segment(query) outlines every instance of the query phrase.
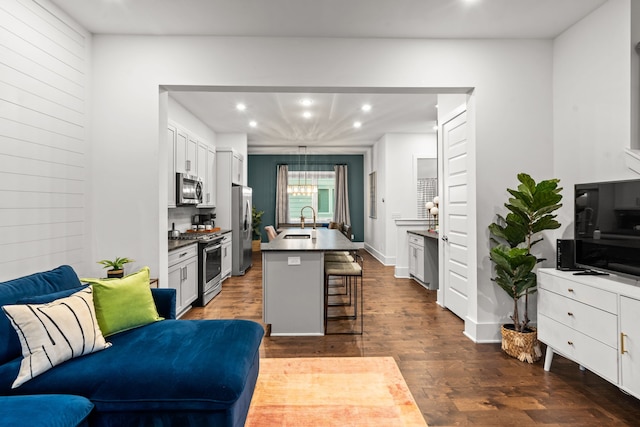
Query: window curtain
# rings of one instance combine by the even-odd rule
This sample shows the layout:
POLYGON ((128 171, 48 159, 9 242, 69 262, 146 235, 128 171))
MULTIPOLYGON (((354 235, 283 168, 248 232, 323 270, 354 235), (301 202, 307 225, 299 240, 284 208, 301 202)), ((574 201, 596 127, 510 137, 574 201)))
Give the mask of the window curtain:
POLYGON ((279 227, 279 224, 288 222, 288 217, 289 205, 287 189, 288 183, 288 165, 278 165, 277 174, 276 197, 275 220, 275 224, 276 228, 279 227))
POLYGON ((333 221, 339 223, 343 223, 351 226, 349 206, 348 185, 347 165, 334 165, 335 177, 335 189, 336 197, 333 221))

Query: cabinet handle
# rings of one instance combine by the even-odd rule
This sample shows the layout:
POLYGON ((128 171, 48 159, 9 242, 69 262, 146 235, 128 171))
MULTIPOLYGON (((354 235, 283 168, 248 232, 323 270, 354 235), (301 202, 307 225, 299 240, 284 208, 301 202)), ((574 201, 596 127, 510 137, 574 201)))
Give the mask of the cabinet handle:
POLYGON ((448 240, 448 237, 447 236, 443 236, 441 239, 445 242, 449 241, 448 240))
POLYGON ((573 313, 571 312, 566 313, 569 315, 567 316, 573 316, 573 313))
POLYGON ((574 289, 572 288, 568 288, 568 292, 573 293, 574 291, 574 289))
POLYGON ((182 268, 184 268, 184 280, 187 280, 188 276, 188 270, 186 266, 182 268))
POLYGON ((620 335, 621 350, 620 350, 622 355, 623 354, 627 353, 627 350, 625 350, 624 340, 627 335, 621 332, 620 335))
POLYGON ((567 344, 573 346, 573 342, 571 341, 567 341, 567 344))
POLYGON ((180 253, 179 257, 183 257, 187 255, 188 252, 185 252, 181 254, 180 253))

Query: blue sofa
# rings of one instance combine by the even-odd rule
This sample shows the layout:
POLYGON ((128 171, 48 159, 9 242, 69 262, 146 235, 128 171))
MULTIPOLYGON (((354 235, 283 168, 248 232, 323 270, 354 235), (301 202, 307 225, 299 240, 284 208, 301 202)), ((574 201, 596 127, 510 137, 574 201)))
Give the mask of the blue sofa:
MULTIPOLYGON (((4 312, 0 311, 0 396, 57 395, 55 399, 64 399, 64 395, 85 397, 94 405, 88 420, 90 426, 240 426, 244 425, 259 370, 259 346, 264 334, 263 328, 255 322, 242 320, 175 320, 175 289, 151 289, 159 315, 167 319, 109 336, 110 348, 67 361, 32 379, 13 390, 11 386, 17 375, 22 357, 19 339, 4 312)), ((71 290, 82 285, 73 269, 67 265, 55 269, 0 283, 0 305, 15 304, 30 298, 71 290)), ((16 411, 23 411, 24 401, 8 399, 8 408, 15 402, 16 411)), ((32 413, 24 412, 25 420, 31 420, 32 413)))

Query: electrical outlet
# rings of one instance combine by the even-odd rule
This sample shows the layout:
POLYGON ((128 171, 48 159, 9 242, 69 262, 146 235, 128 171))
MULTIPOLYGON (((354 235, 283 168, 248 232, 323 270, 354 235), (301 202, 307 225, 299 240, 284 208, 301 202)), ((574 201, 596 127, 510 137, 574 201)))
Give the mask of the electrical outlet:
POLYGON ((301 265, 301 261, 300 257, 288 257, 288 265, 292 266, 293 265, 301 265))

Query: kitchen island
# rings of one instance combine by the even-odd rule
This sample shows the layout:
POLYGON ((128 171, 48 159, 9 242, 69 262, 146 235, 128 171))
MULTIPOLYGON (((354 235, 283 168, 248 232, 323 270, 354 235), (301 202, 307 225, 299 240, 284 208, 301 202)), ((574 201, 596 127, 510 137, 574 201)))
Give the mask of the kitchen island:
POLYGON ((338 230, 323 228, 314 229, 308 228, 286 228, 271 242, 261 244, 263 277, 263 321, 271 326, 271 336, 320 336, 324 334, 324 253, 330 251, 353 251, 359 248, 338 230), (315 230, 316 239, 312 238, 315 230))

